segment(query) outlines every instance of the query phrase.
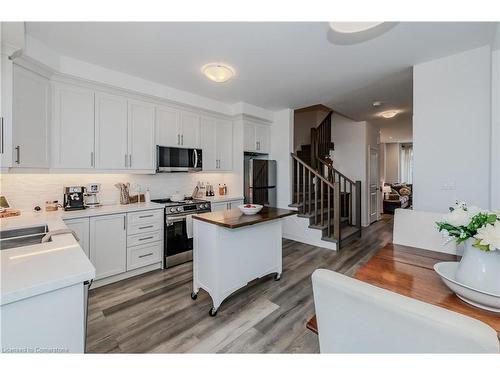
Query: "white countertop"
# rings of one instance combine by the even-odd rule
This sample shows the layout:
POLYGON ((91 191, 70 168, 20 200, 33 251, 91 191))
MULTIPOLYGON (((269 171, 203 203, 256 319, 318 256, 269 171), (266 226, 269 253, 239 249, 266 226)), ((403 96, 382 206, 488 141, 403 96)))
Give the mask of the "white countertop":
MULTIPOLYGON (((0 251, 1 282, 0 289, 0 305, 6 304, 93 279, 95 275, 95 269, 71 233, 51 237, 52 241, 45 243, 4 250, 0 251)), ((63 219, 68 219, 103 215, 116 213, 158 209, 162 209, 164 205, 153 203, 138 203, 140 204, 102 206, 98 208, 75 211, 36 212, 22 212, 21 216, 0 219, 0 226, 1 230, 43 225, 48 225, 48 230, 66 229, 63 219)))

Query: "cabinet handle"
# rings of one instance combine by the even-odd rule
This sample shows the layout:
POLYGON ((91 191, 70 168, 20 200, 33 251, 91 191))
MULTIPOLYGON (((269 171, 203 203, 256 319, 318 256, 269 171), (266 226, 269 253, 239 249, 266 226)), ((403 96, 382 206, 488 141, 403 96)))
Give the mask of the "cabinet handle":
POLYGON ((123 229, 126 230, 126 216, 123 216, 123 229))
POLYGON ((177 135, 178 140, 177 145, 180 145, 180 134, 177 135))
POLYGON ((138 239, 138 241, 142 241, 150 239, 151 239, 155 238, 152 236, 147 237, 138 239))
POLYGON ((0 153, 3 154, 4 152, 4 118, 2 117, 0 117, 0 128, 1 126, 0 133, 1 140, 0 143, 0 153))
POLYGON ((20 147, 19 145, 15 147, 16 151, 16 163, 19 164, 20 164, 20 147))
POLYGON ((181 145, 183 145, 183 133, 181 136, 181 145))
POLYGON ((94 153, 92 150, 91 155, 91 167, 94 167, 94 153))
POLYGON ((147 215, 139 216, 139 218, 145 218, 152 217, 155 215, 153 214, 149 214, 151 215, 147 215))
POLYGON ((127 154, 124 155, 125 159, 125 168, 129 167, 128 166, 127 159, 127 154))
POLYGON ((132 165, 132 154, 129 154, 129 166, 131 169, 132 165))
POLYGON ((149 253, 141 255, 140 254, 139 258, 142 258, 153 255, 153 253, 149 253))
POLYGON ((138 229, 142 230, 143 229, 151 228, 154 226, 152 225, 148 225, 150 226, 139 227, 138 229))

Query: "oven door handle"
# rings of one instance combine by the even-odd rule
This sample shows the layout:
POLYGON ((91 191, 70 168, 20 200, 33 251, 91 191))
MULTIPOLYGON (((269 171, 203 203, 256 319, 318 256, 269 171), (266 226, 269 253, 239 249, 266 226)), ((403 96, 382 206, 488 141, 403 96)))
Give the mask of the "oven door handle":
POLYGON ((170 217, 172 218, 166 217, 166 219, 165 219, 167 224, 177 222, 184 221, 186 220, 186 216, 184 215, 185 216, 170 217))
POLYGON ((194 159, 194 164, 193 168, 197 168, 198 166, 198 157, 197 150, 195 149, 193 149, 194 159))

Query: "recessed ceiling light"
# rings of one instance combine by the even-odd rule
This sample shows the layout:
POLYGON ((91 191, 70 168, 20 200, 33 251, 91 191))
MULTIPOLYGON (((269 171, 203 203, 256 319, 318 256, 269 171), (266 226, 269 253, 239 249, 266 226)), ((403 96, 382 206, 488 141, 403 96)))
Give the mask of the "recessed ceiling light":
POLYGON ((213 81, 220 83, 225 82, 232 78, 235 74, 233 68, 226 65, 216 63, 212 63, 203 66, 202 71, 206 77, 213 81))
POLYGON ((380 112, 380 117, 381 116, 387 119, 395 117, 399 112, 396 110, 387 110, 389 111, 385 111, 381 113, 380 112))
POLYGON ((371 29, 383 23, 384 22, 329 22, 330 28, 334 31, 340 33, 345 33, 349 34, 361 32, 371 29))

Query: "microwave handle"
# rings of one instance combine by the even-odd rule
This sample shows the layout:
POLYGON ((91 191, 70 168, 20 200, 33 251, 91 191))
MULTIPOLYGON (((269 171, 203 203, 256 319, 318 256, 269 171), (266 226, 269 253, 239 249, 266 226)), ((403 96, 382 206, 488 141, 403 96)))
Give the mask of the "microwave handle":
POLYGON ((193 149, 194 157, 194 168, 197 168, 198 166, 198 159, 197 150, 195 149, 193 149))

